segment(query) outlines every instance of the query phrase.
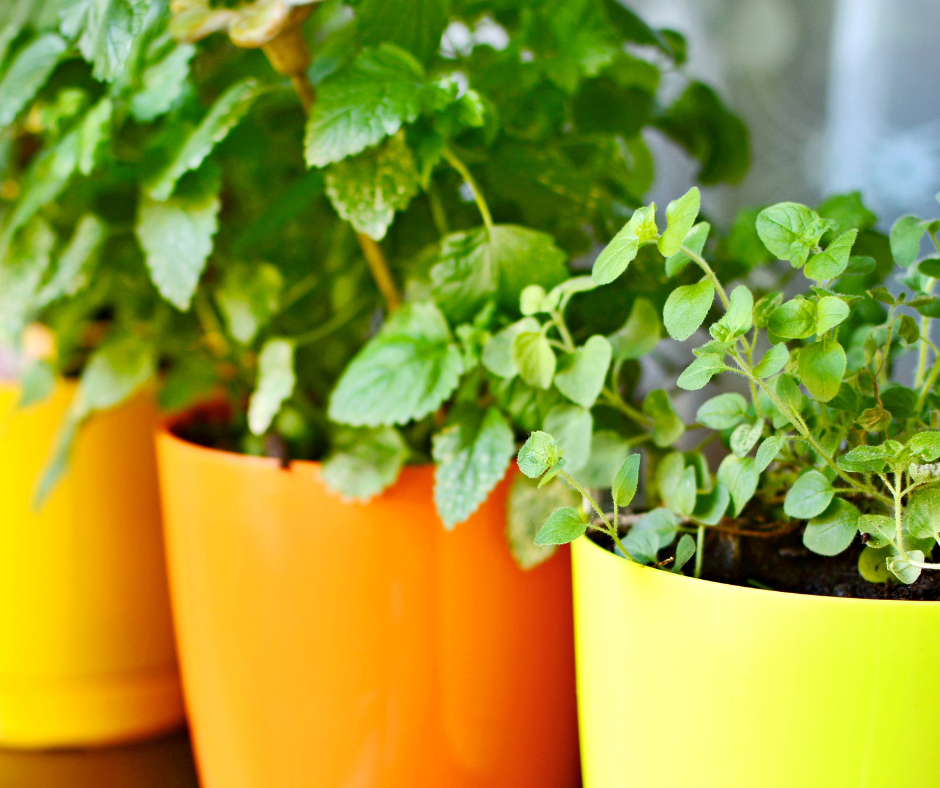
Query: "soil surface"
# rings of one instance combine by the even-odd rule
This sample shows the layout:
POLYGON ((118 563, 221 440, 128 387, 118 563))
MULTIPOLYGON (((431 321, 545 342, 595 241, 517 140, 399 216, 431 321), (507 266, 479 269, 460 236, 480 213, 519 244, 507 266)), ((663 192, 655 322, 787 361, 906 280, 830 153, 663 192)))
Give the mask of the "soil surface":
MULTIPOLYGON (((707 534, 702 578, 708 580, 730 584, 814 595, 874 599, 940 601, 940 571, 924 571, 916 582, 910 585, 893 582, 874 584, 865 580, 857 571, 858 558, 863 546, 858 540, 847 550, 835 557, 820 556, 809 551, 802 545, 802 528, 785 535, 770 538, 738 537, 738 550, 734 550, 734 538, 714 531, 707 534)), ((608 540, 603 536, 598 542, 603 544, 608 540)), ((685 572, 690 575, 691 561, 685 572)))

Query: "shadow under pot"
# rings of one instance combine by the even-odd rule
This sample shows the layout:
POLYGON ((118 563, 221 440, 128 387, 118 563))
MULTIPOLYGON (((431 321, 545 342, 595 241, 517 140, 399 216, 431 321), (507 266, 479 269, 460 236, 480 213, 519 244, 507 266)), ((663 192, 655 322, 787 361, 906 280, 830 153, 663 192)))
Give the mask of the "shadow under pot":
POLYGON ((940 715, 933 690, 940 658, 940 602, 855 599, 785 593, 698 580, 626 561, 582 536, 572 544, 579 712, 585 788, 726 788, 923 788, 940 785, 940 771, 933 753, 940 738, 940 715))
POLYGON ((118 743, 154 735, 183 724, 183 706, 173 640, 152 435, 159 418, 154 403, 143 395, 113 410, 92 417, 78 434, 68 469, 40 509, 33 507, 33 495, 77 386, 60 380, 48 399, 19 409, 20 388, 0 382, 0 747, 77 747, 118 743))
POLYGON ((172 595, 186 696, 199 772, 206 788, 299 788, 313 785, 382 788, 571 788, 579 779, 569 552, 565 550, 527 573, 514 564, 505 541, 506 480, 469 521, 446 533, 433 507, 433 467, 406 467, 394 486, 367 504, 345 502, 322 483, 319 463, 296 461, 283 470, 276 459, 252 457, 203 447, 178 437, 183 421, 157 434, 172 595))

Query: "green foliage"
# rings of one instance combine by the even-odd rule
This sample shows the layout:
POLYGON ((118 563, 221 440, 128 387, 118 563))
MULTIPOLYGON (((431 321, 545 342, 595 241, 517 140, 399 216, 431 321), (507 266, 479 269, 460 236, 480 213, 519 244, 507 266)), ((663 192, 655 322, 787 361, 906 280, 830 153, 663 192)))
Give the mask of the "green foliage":
POLYGON ((341 428, 333 438, 333 451, 323 464, 321 474, 324 481, 333 489, 340 492, 346 498, 362 501, 368 501, 394 483, 408 455, 407 445, 398 431, 390 426, 371 429, 341 428))

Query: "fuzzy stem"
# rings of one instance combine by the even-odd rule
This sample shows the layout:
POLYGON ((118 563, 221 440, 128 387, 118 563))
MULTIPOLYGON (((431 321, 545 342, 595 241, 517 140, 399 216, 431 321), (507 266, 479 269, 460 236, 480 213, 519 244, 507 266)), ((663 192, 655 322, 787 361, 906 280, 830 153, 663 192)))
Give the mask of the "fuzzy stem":
POLYGON ((705 260, 698 254, 684 246, 680 249, 700 267, 712 282, 726 310, 730 308, 730 302, 723 287, 718 279, 716 274, 705 260))
POLYGON ((619 536, 618 529, 613 526, 592 496, 578 483, 569 475, 562 470, 560 474, 564 480, 578 492, 582 495, 583 499, 588 502, 600 518, 604 525, 606 531, 612 538, 618 547, 629 560, 637 562, 624 547, 619 536))
POLYGON ((601 395, 605 403, 620 411, 640 426, 649 427, 653 425, 654 421, 645 414, 628 404, 610 388, 604 388, 601 395))

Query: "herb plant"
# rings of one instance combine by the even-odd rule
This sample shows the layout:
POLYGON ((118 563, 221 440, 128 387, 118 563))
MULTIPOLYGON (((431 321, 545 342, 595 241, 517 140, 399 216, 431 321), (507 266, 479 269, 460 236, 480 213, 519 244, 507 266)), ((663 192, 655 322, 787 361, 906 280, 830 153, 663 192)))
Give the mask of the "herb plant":
MULTIPOLYGON (((611 487, 612 512, 605 512, 594 496, 567 470, 568 458, 579 450, 566 433, 533 432, 517 456, 520 470, 543 485, 560 476, 582 496, 587 508, 560 507, 544 522, 535 539, 538 544, 566 544, 592 528, 607 534, 621 554, 638 562, 678 569, 697 552, 694 574, 701 575, 705 532, 712 527, 742 535, 753 521, 787 517, 806 522, 802 544, 817 555, 834 556, 846 550, 859 534, 864 545, 858 569, 869 581, 913 583, 924 569, 940 568, 927 560, 940 538, 940 400, 936 391, 940 353, 930 338, 931 321, 940 315, 940 299, 930 294, 940 270, 940 256, 918 259, 922 239, 927 238, 937 253, 940 222, 904 216, 892 228, 889 245, 903 290, 888 289, 874 257, 853 254, 857 243, 867 251, 883 248, 872 242, 874 219, 854 194, 826 202, 821 213, 790 201, 771 206, 757 214, 754 230, 769 254, 802 272, 806 285, 788 300, 778 291, 756 297, 744 283, 728 291, 703 255, 709 227, 697 221, 699 194, 695 188, 666 208, 667 228, 658 230, 654 204, 640 209, 595 262, 592 282, 604 285, 624 274, 643 246, 657 247, 667 278, 691 268, 698 279, 673 289, 663 308, 662 323, 673 340, 688 341, 707 320, 710 339, 693 350, 694 359, 675 380, 678 388, 694 392, 723 377, 743 381, 747 392, 724 391, 699 406, 696 425, 684 425, 664 391, 651 391, 640 408, 626 405, 642 433, 632 440, 649 446, 645 514, 621 517, 637 493, 641 458, 637 452, 625 457, 611 487), (688 427, 710 431, 695 451, 679 451, 674 445, 688 427), (895 362, 908 354, 917 358, 910 387, 894 381, 895 362), (718 437, 728 452, 714 474, 701 449, 718 437), (677 541, 674 558, 661 562, 658 553, 677 541)), ((616 398, 616 378, 609 381, 605 364, 584 362, 577 370, 578 386, 616 398)), ((566 336, 565 324, 544 300, 535 310, 551 317, 542 327, 566 336)), ((644 335, 656 337, 654 313, 644 335)), ((587 345, 573 352, 588 358, 587 345)))
MULTIPOLYGON (((448 528, 469 517, 504 475, 521 433, 545 426, 579 435, 585 468, 592 455, 592 403, 612 396, 583 386, 579 369, 607 353, 600 338, 571 354, 573 338, 551 339, 533 325, 533 293, 544 292, 552 313, 572 311, 575 336, 611 333, 609 302, 592 302, 584 277, 571 284, 569 261, 608 241, 653 182, 653 162, 643 135, 656 128, 699 160, 701 183, 736 181, 749 160, 746 130, 709 87, 684 75, 685 41, 671 30, 654 30, 614 0, 424 1, 419 15, 410 0, 211 2, 207 0, 16 0, 0 9, 0 114, 3 215, 0 227, 0 341, 21 348, 25 327, 37 321, 52 329, 58 350, 22 371, 28 402, 41 398, 57 374, 79 377, 79 391, 44 483, 46 491, 65 466, 72 437, 86 417, 153 385, 164 408, 177 411, 206 396, 225 399, 233 413, 230 423, 199 438, 220 447, 290 458, 325 458, 324 478, 345 496, 367 500, 393 482, 405 461, 437 461, 436 501, 448 528), (677 99, 661 102, 662 72, 686 83, 677 99)), ((666 298, 659 281, 650 276, 637 315, 666 298)), ((609 361, 619 370, 636 359, 628 343, 615 341, 609 361)), ((614 285, 603 298, 622 305, 635 295, 614 285)))

